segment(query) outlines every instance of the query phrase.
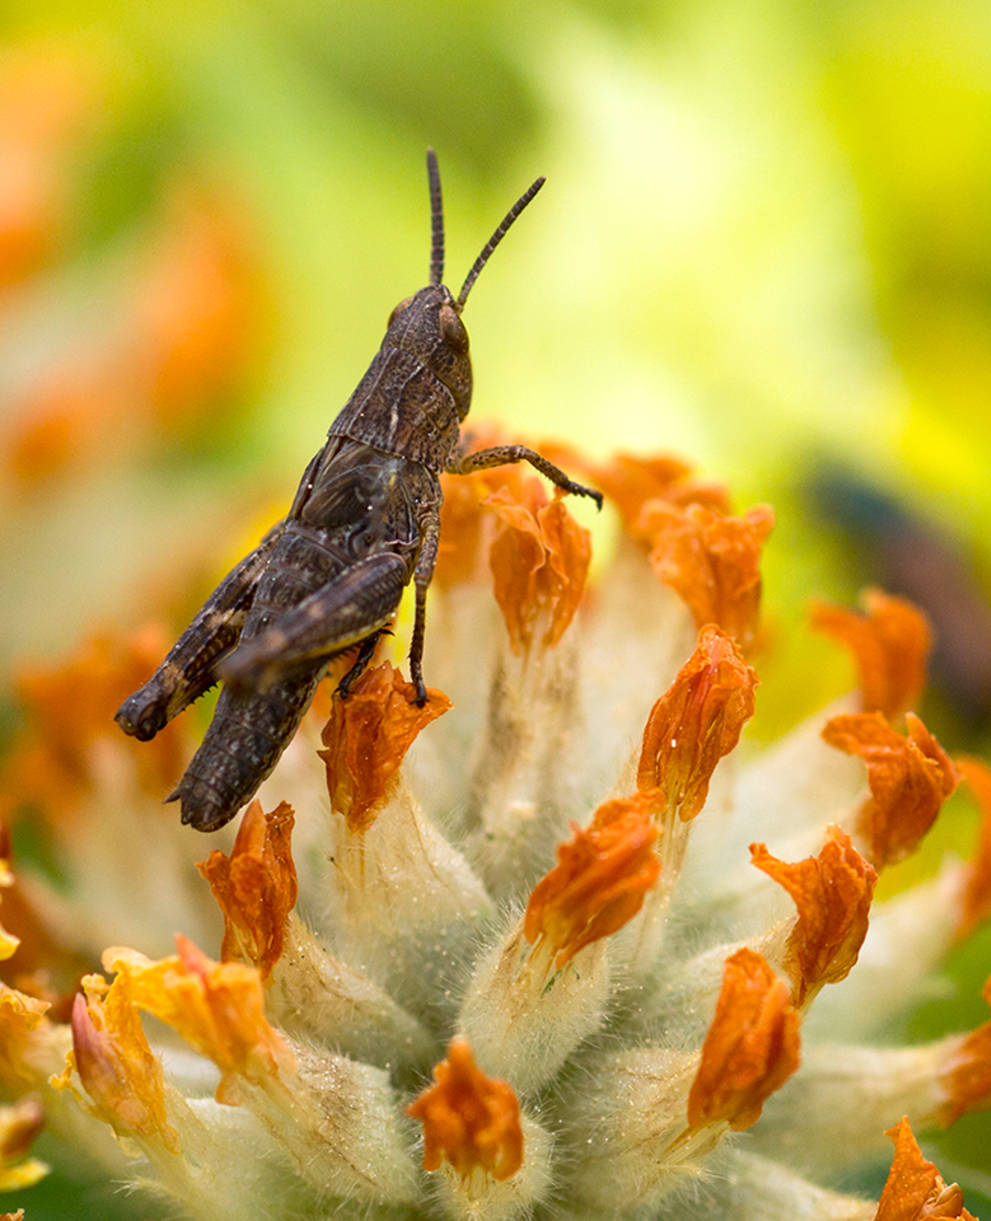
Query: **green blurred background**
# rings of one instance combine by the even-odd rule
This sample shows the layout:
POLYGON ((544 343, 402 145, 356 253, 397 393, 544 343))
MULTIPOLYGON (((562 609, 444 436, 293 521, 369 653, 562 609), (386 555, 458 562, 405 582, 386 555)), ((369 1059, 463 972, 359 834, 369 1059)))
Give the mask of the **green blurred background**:
MULTIPOLYGON (((768 733, 842 688, 836 652, 802 627, 804 599, 814 593, 850 601, 871 578, 896 583, 906 538, 930 542, 956 580, 929 579, 937 616, 965 621, 958 676, 991 666, 985 578, 991 505, 987 392, 991 367, 991 6, 984 0, 646 2, 642 0, 529 0, 525 3, 282 0, 279 4, 10 4, 0 22, 0 569, 3 573, 1 663, 59 655, 96 622, 132 623, 195 554, 214 567, 235 557, 286 503, 300 471, 368 363, 393 304, 426 281, 430 240, 423 149, 437 147, 445 189, 449 281, 456 287, 498 218, 538 172, 549 184, 484 272, 466 311, 477 381, 473 415, 591 449, 675 450, 733 486, 739 505, 769 499, 780 520, 766 562, 771 651, 765 671, 768 733)), ((958 957, 947 993, 911 1026, 915 1036, 985 1020, 978 988, 991 967, 991 939, 981 936, 958 957)), ((986 1211, 991 1125, 975 1117, 926 1147, 986 1211)), ((950 672, 932 716, 954 743, 986 748, 986 688, 963 692, 950 672)), ((63 1215, 45 1184, 24 1195, 29 1219, 63 1215)), ((974 819, 964 808, 943 839, 966 847, 974 819)))

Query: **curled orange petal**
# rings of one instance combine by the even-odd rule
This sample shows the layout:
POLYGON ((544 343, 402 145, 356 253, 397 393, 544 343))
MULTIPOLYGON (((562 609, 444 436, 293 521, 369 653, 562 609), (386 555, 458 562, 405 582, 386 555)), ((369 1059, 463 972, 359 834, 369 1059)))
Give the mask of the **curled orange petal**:
POLYGON ((799 1017, 790 1000, 788 986, 776 976, 761 955, 745 947, 726 960, 721 991, 713 1020, 702 1048, 701 1061, 689 1095, 687 1120, 692 1128, 724 1121, 737 1131, 750 1127, 760 1116, 764 1102, 799 1067, 799 1017))
POLYGON ((528 652, 539 630, 543 647, 555 646, 570 623, 583 596, 591 554, 590 532, 579 526, 566 507, 560 494, 549 502, 541 482, 530 478, 524 485, 522 503, 506 487, 495 492, 484 503, 498 516, 498 524, 488 556, 494 580, 494 593, 505 620, 514 652, 522 654, 528 652))
POLYGON ((931 628, 926 615, 910 601, 889 595, 878 589, 867 589, 862 596, 863 613, 843 607, 821 602, 814 603, 811 610, 811 624, 850 648, 858 668, 863 710, 880 711, 890 719, 896 718, 915 706, 925 685, 927 659, 931 646, 931 628))
POLYGON ((871 795, 859 814, 859 833, 867 844, 869 858, 878 869, 902 859, 913 851, 934 821, 944 800, 954 791, 958 776, 951 761, 919 718, 910 712, 906 717, 907 736, 903 736, 890 726, 882 714, 874 712, 838 716, 828 722, 821 735, 828 744, 864 760, 871 795))
POLYGON ((684 509, 655 500, 646 505, 639 528, 651 541, 650 562, 659 579, 676 591, 688 605, 698 627, 715 622, 746 650, 753 642, 757 629, 761 591, 760 554, 773 525, 773 513, 768 506, 755 506, 741 516, 729 516, 705 505, 691 504, 684 509))
POLYGON ((406 1113, 423 1124, 425 1145, 423 1167, 427 1171, 437 1170, 445 1157, 462 1179, 467 1179, 478 1169, 499 1181, 507 1180, 520 1169, 523 1159, 523 1138, 518 1100, 512 1087, 505 1081, 488 1077, 476 1066, 469 1044, 463 1039, 454 1039, 449 1044, 446 1057, 433 1070, 434 1085, 423 1092, 407 1109, 406 1113))
POLYGON ((362 833, 371 826, 380 807, 388 797, 402 760, 415 738, 424 727, 452 707, 451 701, 440 691, 428 689, 428 703, 421 707, 416 705, 416 691, 389 662, 365 672, 352 687, 348 699, 335 701, 331 716, 321 734, 325 749, 318 753, 325 763, 327 784, 332 809, 345 817, 351 833, 362 833))
POLYGON ((825 845, 817 856, 788 864, 771 855, 764 844, 751 844, 752 863, 782 885, 792 898, 798 910, 798 918, 787 943, 785 967, 794 983, 793 1002, 800 1007, 823 986, 843 980, 855 964, 868 927, 868 916, 877 876, 876 872, 855 849, 846 833, 838 826, 829 826, 825 845))
POLYGON ((108 1122, 120 1133, 160 1141, 172 1154, 180 1151, 178 1134, 167 1122, 162 1066, 148 1044, 133 997, 130 977, 119 974, 109 989, 101 976, 90 976, 83 979, 84 992, 76 994, 72 1012, 73 1061, 94 1113, 108 1122))
POLYGON ((225 927, 221 956, 224 961, 239 960, 251 963, 259 968, 263 980, 267 978, 282 952, 286 923, 297 898, 297 879, 290 846, 294 816, 292 808, 284 801, 266 815, 257 799, 249 807, 242 818, 230 857, 218 849, 196 867, 207 881, 223 913, 225 927))
POLYGON ((949 1221, 977 1221, 963 1205, 963 1193, 957 1184, 947 1185, 934 1164, 924 1159, 906 1117, 886 1132, 895 1145, 894 1159, 875 1216, 875 1221, 922 1221, 939 1218, 949 1221))
POLYGON ((650 814, 656 803, 656 794, 649 793, 608 801, 598 808, 587 831, 572 823, 573 841, 557 846, 558 864, 537 884, 531 894, 524 918, 524 932, 531 945, 543 936, 556 954, 555 966, 562 967, 583 947, 618 930, 640 910, 646 894, 658 877, 661 863, 652 848, 659 832, 650 814))
POLYGON ((963 780, 971 790, 981 814, 981 821, 976 853, 966 870, 959 934, 961 940, 969 936, 976 926, 991 914, 991 767, 981 760, 968 756, 954 756, 954 762, 963 780))
POLYGON ((719 760, 736 747, 743 726, 754 713, 757 675, 746 662, 733 640, 718 627, 710 623, 701 629, 695 651, 677 675, 667 692, 653 705, 645 727, 637 775, 639 790, 658 789, 664 792, 668 808, 686 822, 696 816, 705 803, 712 774, 719 760))
POLYGON ((219 963, 212 960, 180 934, 175 935, 179 955, 155 961, 129 950, 109 950, 104 956, 105 968, 130 976, 130 993, 133 1003, 172 1027, 189 1043, 214 1061, 223 1074, 216 1095, 220 1102, 237 1102, 236 1078, 240 1076, 253 1083, 263 1085, 294 1071, 295 1061, 291 1051, 265 1017, 263 988, 259 971, 253 966, 233 962, 219 963))

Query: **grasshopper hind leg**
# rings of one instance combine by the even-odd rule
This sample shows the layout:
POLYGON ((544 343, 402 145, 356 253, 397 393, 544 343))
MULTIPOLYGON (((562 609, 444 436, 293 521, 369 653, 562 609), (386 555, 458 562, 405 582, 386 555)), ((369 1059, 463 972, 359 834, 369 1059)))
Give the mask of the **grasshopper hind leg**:
POLYGON ((213 719, 202 742, 173 793, 166 800, 180 802, 182 823, 204 832, 213 831, 228 823, 253 796, 264 779, 270 774, 294 734, 314 693, 324 667, 319 663, 297 668, 287 681, 263 694, 226 687, 220 694, 213 719))

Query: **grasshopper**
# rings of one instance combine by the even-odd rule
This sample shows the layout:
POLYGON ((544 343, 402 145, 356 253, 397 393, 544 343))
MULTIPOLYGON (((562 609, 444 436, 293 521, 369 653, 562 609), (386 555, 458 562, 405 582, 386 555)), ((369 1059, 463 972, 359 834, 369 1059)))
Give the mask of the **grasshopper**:
POLYGON ((462 474, 525 460, 565 492, 593 498, 601 509, 602 494, 577 483, 541 455, 523 445, 502 445, 466 455, 458 431, 469 410, 473 382, 467 334, 461 316, 470 290, 490 255, 545 181, 539 177, 508 211, 472 266, 456 299, 443 283, 444 229, 439 169, 433 149, 427 150, 431 219, 430 283, 394 307, 381 345, 360 383, 330 428, 326 442, 306 468, 287 516, 228 574, 204 604, 150 680, 124 702, 114 717, 124 732, 146 741, 220 680, 224 682, 208 732, 168 801, 180 800, 182 822, 204 832, 222 827, 249 801, 288 745, 331 659, 354 649, 357 657, 337 688, 342 699, 371 659, 379 636, 389 627, 407 583, 415 583, 415 613, 408 664, 419 705, 428 700, 422 672, 426 600, 438 550, 442 496, 440 472, 462 474))

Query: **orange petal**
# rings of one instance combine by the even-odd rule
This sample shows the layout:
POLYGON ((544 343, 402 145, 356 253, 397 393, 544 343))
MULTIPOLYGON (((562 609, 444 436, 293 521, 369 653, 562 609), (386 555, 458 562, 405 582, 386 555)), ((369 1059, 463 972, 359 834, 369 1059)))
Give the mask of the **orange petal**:
POLYGON ((24 1085, 36 1083, 37 1071, 33 1063, 34 1046, 47 1020, 44 1016, 50 1007, 48 1003, 28 995, 0 982, 0 1081, 12 1092, 20 1092, 24 1085))
POLYGON ((429 689, 428 701, 422 708, 415 705, 416 691, 389 662, 368 671, 354 684, 347 699, 335 701, 332 714, 321 735, 326 749, 318 752, 326 766, 327 785, 333 810, 344 815, 351 833, 362 833, 371 826, 379 809, 388 796, 403 758, 416 737, 425 726, 451 708, 451 701, 440 691, 429 689))
POLYGON ((640 910, 648 890, 655 884, 661 864, 652 847, 659 833, 650 813, 656 804, 656 794, 648 793, 606 802, 598 808, 587 831, 572 823, 573 841, 557 846, 558 863, 533 889, 524 917, 524 932, 531 945, 544 936, 556 954, 556 967, 563 967, 581 948, 618 930, 640 910))
POLYGON ((12 1105, 0 1108, 0 1164, 26 1156, 44 1124, 44 1109, 37 1095, 26 1095, 15 1101, 12 1105))
POLYGON ((886 1132, 896 1146, 891 1168, 875 1216, 875 1221, 924 1221, 929 1218, 940 1218, 949 1221, 977 1221, 963 1206, 962 1190, 955 1184, 947 1186, 934 1164, 924 1158, 911 1130, 908 1119, 903 1117, 900 1123, 886 1132))
POLYGON ((888 595, 879 589, 867 589, 861 597, 864 613, 822 602, 813 603, 811 614, 812 625, 850 648, 857 664, 864 711, 879 711, 892 720, 915 706, 925 685, 926 666, 931 644, 931 629, 926 615, 910 601, 888 595))
POLYGON ((959 933, 961 940, 967 937, 979 923, 991 915, 991 768, 981 760, 967 756, 954 756, 954 763, 964 781, 969 787, 978 805, 981 815, 981 824, 977 849, 973 860, 967 868, 959 933))
POLYGON ((217 1092, 218 1102, 237 1102, 236 1079, 239 1075, 252 1083, 264 1085, 294 1070, 295 1064, 291 1051, 265 1017, 261 975, 255 967, 240 963, 219 963, 210 959, 185 937, 176 934, 178 956, 152 961, 133 951, 114 949, 103 955, 106 968, 130 976, 132 1002, 172 1027, 188 1042, 213 1060, 223 1074, 217 1092))
POLYGON ((251 350, 251 338, 258 305, 251 251, 236 204, 204 189, 201 184, 185 181, 173 190, 166 222, 145 250, 132 286, 127 311, 127 338, 120 376, 133 383, 163 425, 174 428, 177 421, 197 416, 205 404, 238 383, 251 350))
POLYGON ((729 512, 728 494, 723 486, 703 483, 690 478, 691 467, 679 459, 668 455, 643 456, 620 452, 603 464, 584 464, 595 484, 618 509, 626 530, 634 536, 649 542, 651 537, 643 532, 644 509, 652 500, 685 507, 691 503, 699 503, 722 512, 729 512))
POLYGON ((88 976, 83 979, 84 992, 76 994, 71 1017, 74 1064, 91 1103, 93 1113, 106 1120, 118 1132, 158 1140, 172 1153, 180 1152, 178 1133, 167 1123, 162 1066, 147 1042, 132 992, 131 978, 121 973, 109 988, 101 976, 88 976))
POLYGON ((284 801, 267 815, 256 799, 244 814, 229 859, 221 850, 215 850, 206 861, 197 863, 197 868, 208 882, 224 916, 225 929, 221 954, 223 961, 239 960, 251 963, 259 968, 263 980, 267 978, 282 952, 286 923, 297 898, 297 880, 290 845, 294 816, 292 808, 284 801))
POLYGON ((476 1067, 469 1043, 462 1039, 453 1039, 448 1046, 447 1055, 433 1070, 434 1085, 423 1092, 407 1109, 406 1113, 423 1124, 425 1145, 423 1167, 427 1171, 437 1170, 445 1157, 462 1179, 468 1179, 477 1168, 499 1181, 507 1180, 521 1168, 523 1157, 523 1138, 518 1100, 511 1086, 505 1081, 488 1077, 476 1067))
POLYGON ((773 525, 773 514, 768 506, 756 506, 737 518, 703 505, 692 504, 682 509, 655 500, 646 506, 639 527, 651 542, 650 561, 659 579, 675 590, 686 602, 698 626, 716 622, 746 650, 753 642, 757 627, 761 592, 760 553, 773 525))
POLYGON ((835 825, 827 829, 827 840, 819 855, 788 864, 771 855, 764 844, 751 844, 752 863, 782 885, 791 896, 798 910, 798 918, 787 944, 785 966, 794 983, 793 1003, 800 1007, 823 986, 844 979, 856 962, 867 931, 869 910, 878 874, 855 850, 845 832, 835 825))
POLYGON ((492 494, 485 503, 499 519, 489 556, 496 598, 505 619, 513 651, 522 654, 530 649, 538 630, 542 629, 541 642, 546 648, 555 645, 571 622, 583 595, 591 554, 590 533, 575 522, 559 494, 549 503, 541 482, 530 478, 524 486, 521 504, 506 487, 492 494))
POLYGON ((727 959, 716 1012, 703 1046, 700 1065, 689 1094, 688 1123, 693 1128, 726 1120, 735 1131, 750 1127, 760 1116, 764 1102, 799 1067, 799 1017, 790 1000, 788 986, 777 978, 762 956, 745 947, 727 959))
MULTIPOLYGON (((441 476, 443 495, 440 543, 433 582, 443 588, 476 578, 488 552, 488 543, 493 524, 490 511, 483 507, 488 495, 505 486, 510 489, 515 500, 520 498, 526 477, 518 464, 480 470, 468 476, 445 474, 441 476)), ((484 422, 471 428, 471 442, 466 451, 470 453, 508 443, 510 439, 500 425, 484 422)))
POLYGON ((645 727, 637 777, 639 790, 660 789, 666 794, 667 808, 678 813, 683 822, 694 818, 704 806, 712 774, 719 760, 735 748, 744 724, 753 715, 758 678, 730 637, 712 623, 701 629, 694 654, 679 672, 667 692, 653 705, 645 727))
POLYGON ((24 802, 54 819, 65 819, 92 791, 92 744, 110 738, 115 750, 131 758, 145 788, 159 798, 182 770, 187 752, 182 729, 173 722, 147 744, 123 736, 113 721, 114 714, 123 699, 148 679, 170 643, 163 627, 151 624, 129 635, 109 633, 96 635, 84 642, 66 661, 52 666, 23 667, 15 680, 16 693, 28 723, 0 772, 0 786, 10 807, 24 802))
MULTIPOLYGON (((948 1127, 964 1114, 988 1108, 991 1104, 991 1020, 968 1034, 961 1037, 953 1048, 940 1075, 940 1083, 947 1095, 947 1104, 939 1119, 948 1127)), ((982 991, 986 1000, 991 1006, 991 976, 982 991)))
POLYGON ((821 734, 828 744, 864 760, 871 796, 860 812, 858 831, 868 845, 868 857, 878 869, 902 859, 913 851, 934 821, 944 800, 953 792, 958 780, 952 762, 918 717, 911 713, 906 716, 908 736, 904 737, 891 727, 879 712, 838 716, 828 722, 821 734))

